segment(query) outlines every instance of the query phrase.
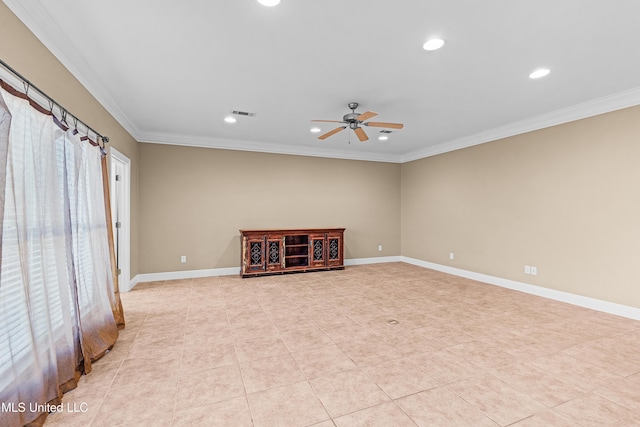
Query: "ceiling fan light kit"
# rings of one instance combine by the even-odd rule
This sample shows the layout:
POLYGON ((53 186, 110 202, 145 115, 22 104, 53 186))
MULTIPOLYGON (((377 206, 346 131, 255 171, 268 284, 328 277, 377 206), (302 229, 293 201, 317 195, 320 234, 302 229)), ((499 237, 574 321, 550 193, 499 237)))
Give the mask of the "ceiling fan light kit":
POLYGON ((333 135, 347 128, 352 129, 360 141, 364 142, 369 139, 364 130, 361 126, 367 126, 398 129, 403 129, 403 124, 397 123, 375 122, 367 122, 366 120, 378 115, 377 113, 371 111, 367 111, 363 113, 358 113, 355 111, 359 105, 357 102, 350 102, 347 107, 353 111, 344 115, 342 121, 330 120, 311 120, 314 122, 321 122, 340 123, 344 126, 340 126, 318 137, 319 140, 324 140, 333 135))

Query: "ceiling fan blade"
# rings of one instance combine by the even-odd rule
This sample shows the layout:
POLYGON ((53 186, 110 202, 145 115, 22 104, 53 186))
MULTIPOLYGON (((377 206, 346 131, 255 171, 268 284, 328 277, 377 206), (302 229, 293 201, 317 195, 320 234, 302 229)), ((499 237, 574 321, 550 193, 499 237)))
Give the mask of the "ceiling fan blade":
POLYGON ((359 115, 359 116, 355 119, 359 121, 363 121, 375 116, 379 114, 376 113, 371 111, 367 111, 359 115))
POLYGON ((339 123, 346 123, 343 121, 327 120, 310 120, 313 122, 322 122, 339 123))
POLYGON ((343 126, 337 128, 318 137, 318 139, 323 140, 345 129, 346 127, 347 126, 343 126))
POLYGON ((367 141, 369 139, 368 137, 362 128, 358 127, 359 128, 355 128, 354 131, 357 136, 361 142, 367 141))
POLYGON ((403 124, 397 123, 375 122, 365 122, 367 123, 362 123, 367 126, 380 127, 397 129, 401 129, 403 128, 403 124))

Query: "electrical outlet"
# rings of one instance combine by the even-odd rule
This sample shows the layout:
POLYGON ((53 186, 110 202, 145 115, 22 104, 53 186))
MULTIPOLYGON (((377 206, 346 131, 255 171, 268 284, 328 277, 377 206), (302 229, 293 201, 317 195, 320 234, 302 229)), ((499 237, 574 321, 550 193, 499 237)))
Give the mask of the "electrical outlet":
POLYGON ((187 257, 185 256, 181 256, 181 263, 186 263, 187 261, 187 257))
POLYGON ((535 266, 531 266, 530 269, 530 274, 533 275, 537 275, 537 267, 535 266))
POLYGON ((378 245, 378 251, 382 251, 383 250, 383 246, 382 245, 378 245))
POLYGON ((525 274, 531 274, 531 266, 527 265, 525 265, 524 270, 525 274))
POLYGON ((452 260, 454 259, 454 254, 455 253, 451 252, 449 254, 449 259, 452 260))

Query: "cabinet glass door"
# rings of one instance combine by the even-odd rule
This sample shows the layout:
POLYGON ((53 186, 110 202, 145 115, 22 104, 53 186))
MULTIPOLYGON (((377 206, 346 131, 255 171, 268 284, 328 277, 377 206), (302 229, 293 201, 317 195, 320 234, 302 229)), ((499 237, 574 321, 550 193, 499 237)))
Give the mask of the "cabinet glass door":
POLYGON ((326 260, 326 238, 325 234, 311 234, 310 237, 311 265, 315 267, 322 267, 327 265, 326 260))
POLYGON ((331 266, 338 265, 342 265, 343 263, 342 242, 342 238, 339 234, 329 233, 327 237, 327 251, 328 265, 331 266))
POLYGON ((265 237, 261 238, 250 238, 246 240, 245 249, 246 250, 244 262, 245 272, 264 271, 266 266, 265 263, 265 237))
POLYGON ((283 252, 282 248, 283 240, 282 236, 273 235, 269 235, 267 239, 266 248, 266 269, 270 271, 283 269, 283 252))

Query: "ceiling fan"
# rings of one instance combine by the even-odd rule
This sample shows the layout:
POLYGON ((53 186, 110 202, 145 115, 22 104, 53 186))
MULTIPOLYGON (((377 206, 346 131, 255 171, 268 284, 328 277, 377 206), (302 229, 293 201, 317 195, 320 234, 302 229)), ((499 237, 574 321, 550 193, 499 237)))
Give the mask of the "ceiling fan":
POLYGON ((341 123, 346 125, 344 126, 340 126, 318 137, 318 139, 323 140, 347 128, 348 127, 354 131, 359 140, 363 142, 369 139, 361 126, 360 125, 386 128, 399 129, 403 129, 403 124, 397 123, 373 122, 367 122, 365 121, 377 115, 377 113, 371 111, 367 111, 361 114, 354 111, 360 105, 356 102, 351 102, 347 105, 353 112, 344 115, 342 121, 328 120, 311 120, 314 122, 322 122, 341 123))

